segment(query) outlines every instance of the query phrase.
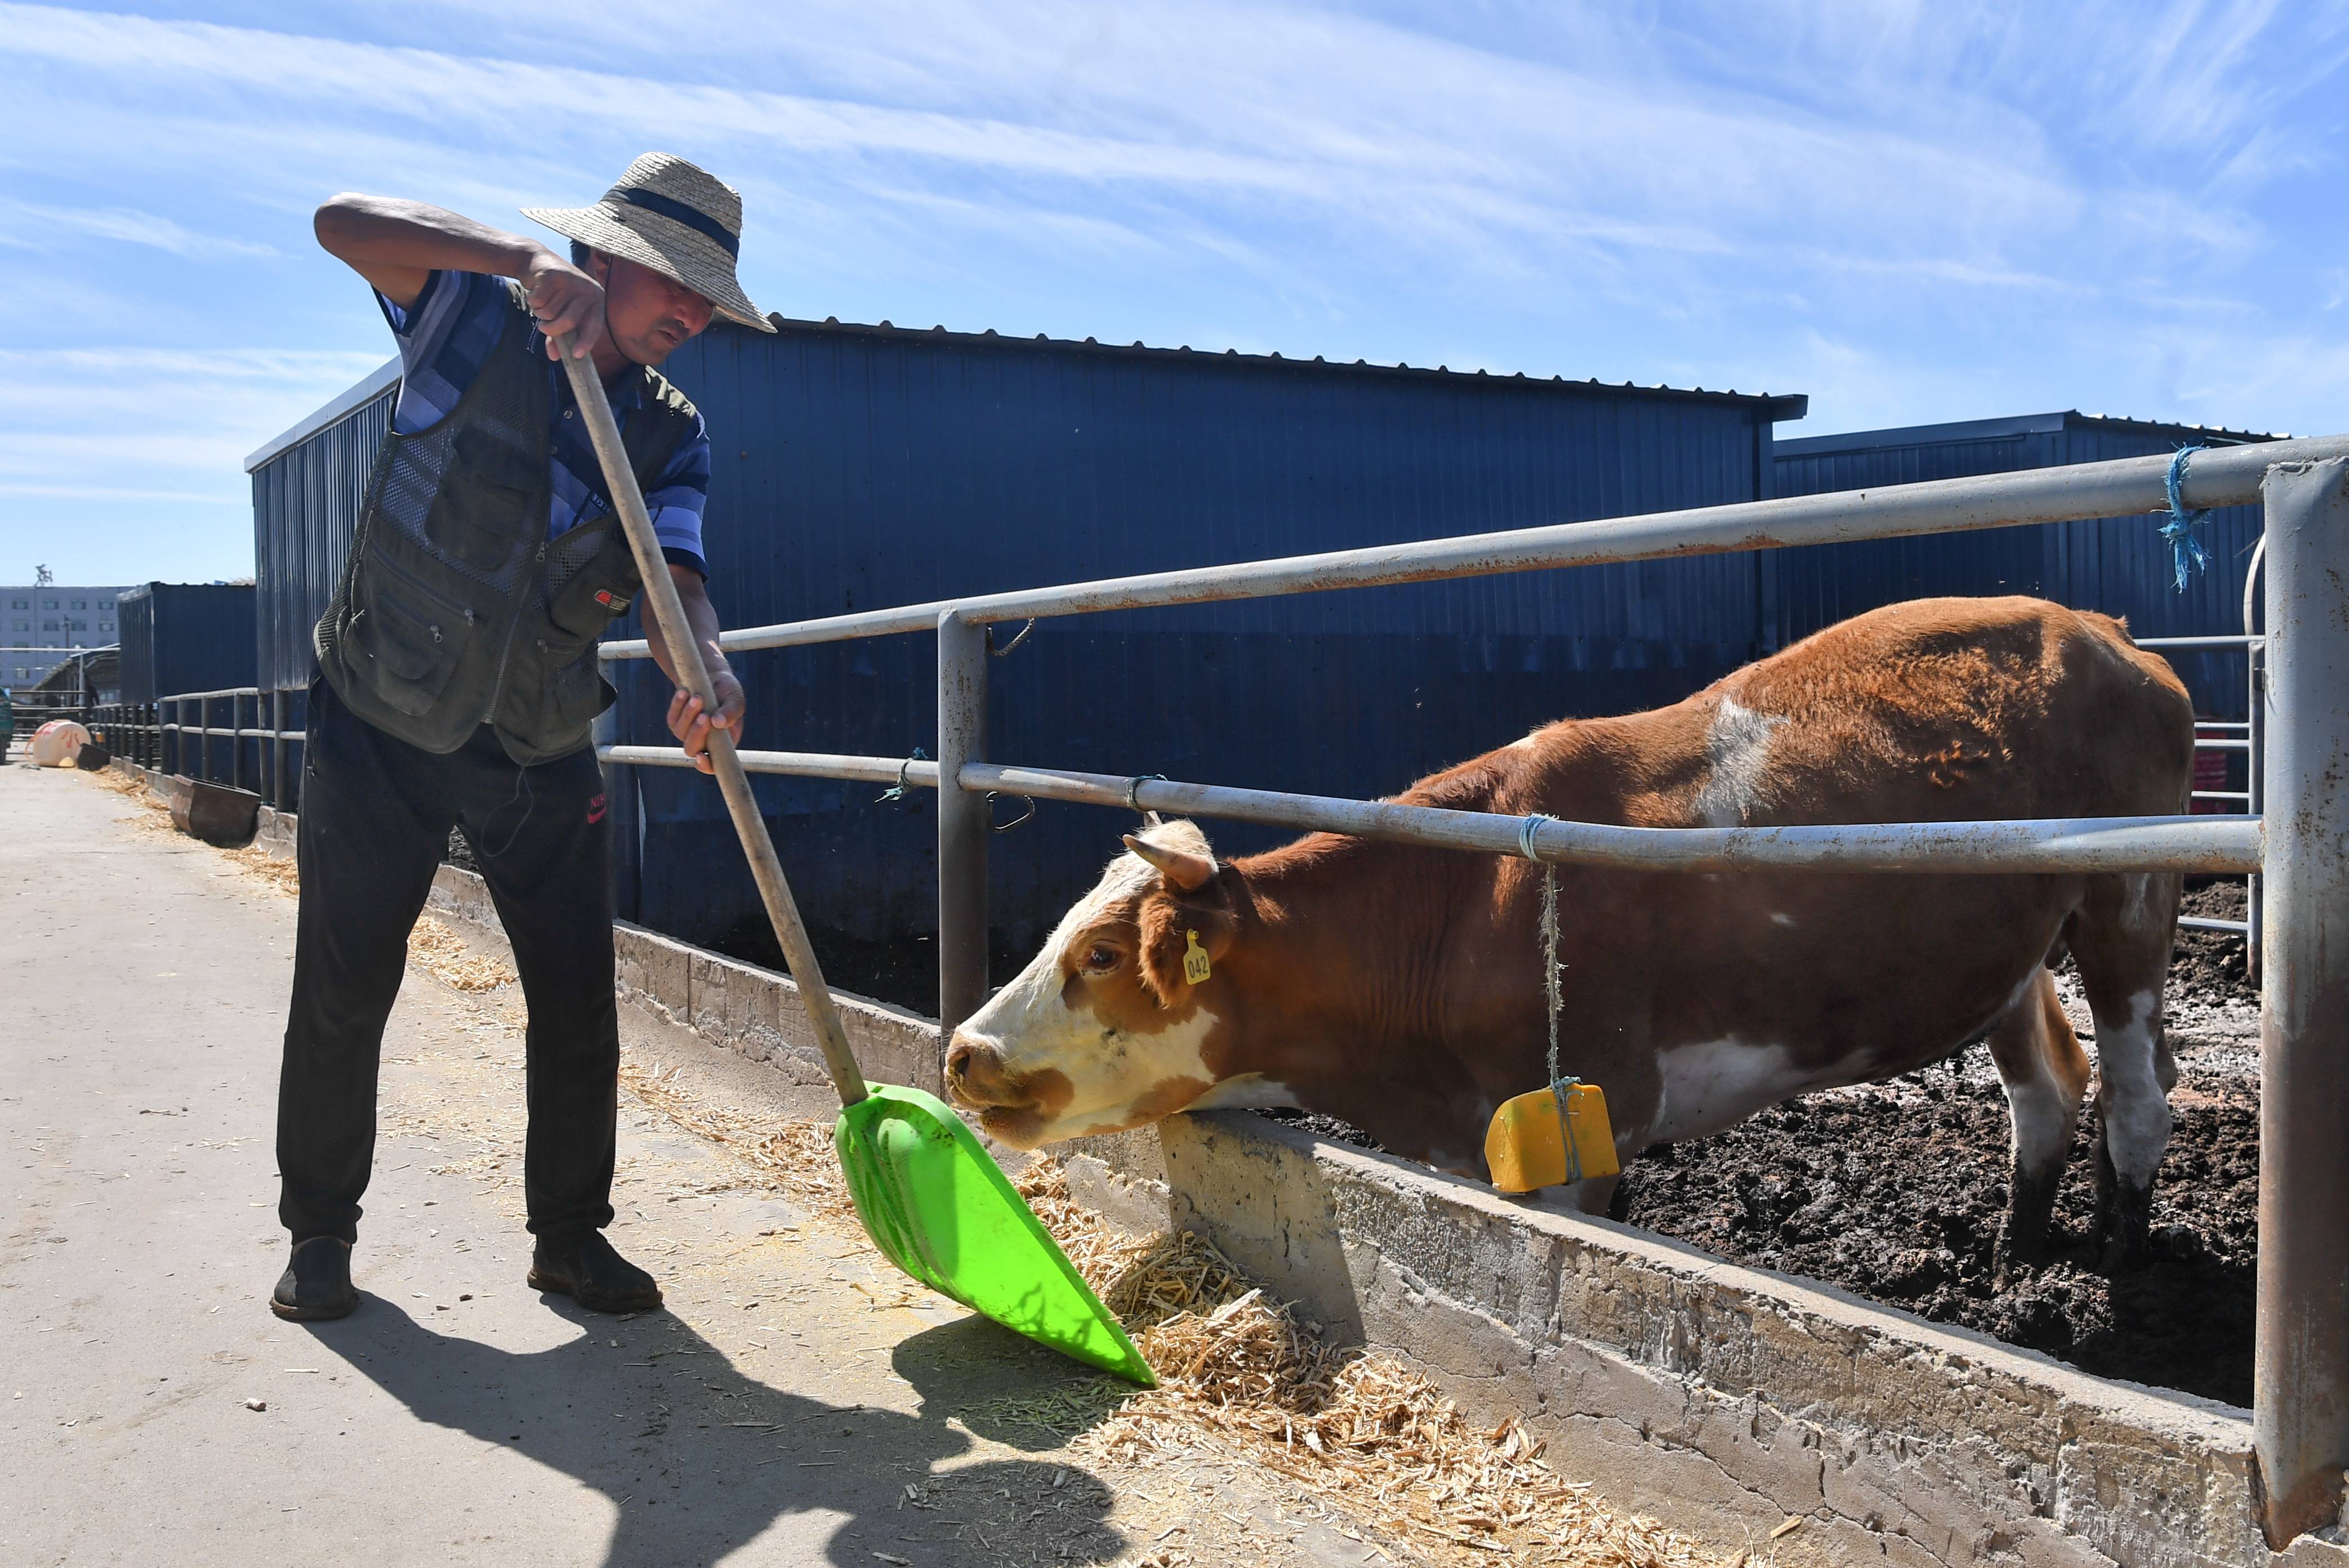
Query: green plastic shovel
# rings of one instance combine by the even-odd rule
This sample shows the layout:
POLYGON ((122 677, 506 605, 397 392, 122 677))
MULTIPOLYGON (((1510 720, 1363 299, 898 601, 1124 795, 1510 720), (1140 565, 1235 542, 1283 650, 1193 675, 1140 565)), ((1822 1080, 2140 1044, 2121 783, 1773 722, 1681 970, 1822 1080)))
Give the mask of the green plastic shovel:
MULTIPOLYGON (((856 1210, 875 1246, 912 1277, 1004 1325, 1074 1358, 1146 1386, 1156 1384, 1152 1369, 960 1118, 935 1097, 916 1088, 868 1083, 862 1078, 730 733, 713 728, 709 742, 718 780, 841 1101, 833 1139, 856 1210)), ((604 389, 590 360, 573 356, 567 336, 558 346, 642 578, 645 597, 683 686, 712 711, 717 707, 709 676, 661 552, 604 389)))

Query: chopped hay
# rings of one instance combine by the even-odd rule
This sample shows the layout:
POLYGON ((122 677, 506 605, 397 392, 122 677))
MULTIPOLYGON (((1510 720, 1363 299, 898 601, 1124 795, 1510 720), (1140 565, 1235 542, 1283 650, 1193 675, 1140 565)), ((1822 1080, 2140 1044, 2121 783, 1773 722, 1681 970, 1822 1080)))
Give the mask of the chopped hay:
POLYGON ((146 779, 130 776, 113 766, 93 771, 89 777, 101 787, 131 798, 136 801, 160 810, 169 810, 153 794, 146 779))
MULTIPOLYGON (((1319 1328, 1256 1286, 1208 1241, 1188 1232, 1130 1238, 1071 1199, 1059 1162, 1040 1157, 1016 1183, 1090 1284, 1124 1324, 1162 1380, 1159 1388, 1123 1396, 1103 1383, 1098 1401, 1074 1398, 1061 1404, 1081 1451, 1142 1466, 1191 1452, 1204 1432, 1223 1439, 1242 1456, 1310 1486, 1318 1496, 1401 1539, 1531 1560, 1611 1568, 1689 1568, 1710 1560, 1695 1543, 1647 1519, 1616 1513, 1542 1461, 1544 1446, 1514 1417, 1488 1429, 1473 1425, 1433 1383, 1392 1356, 1325 1345, 1319 1328)), ((995 1418, 1041 1423, 1057 1410, 988 1411, 995 1418)))
POLYGON ((779 1123, 745 1116, 701 1103, 657 1071, 648 1071, 624 1058, 620 1068, 621 1082, 641 1099, 681 1126, 714 1142, 761 1173, 768 1184, 784 1192, 812 1212, 854 1222, 854 1209, 841 1174, 830 1127, 811 1119, 788 1119, 779 1123))
POLYGON ((144 809, 140 815, 126 820, 133 826, 142 830, 178 834, 171 820, 169 804, 156 796, 144 778, 132 777, 110 767, 86 775, 100 787, 123 797, 129 803, 144 809))
MULTIPOLYGON (((1488 1429, 1472 1424, 1433 1384, 1394 1357, 1324 1344, 1320 1327, 1266 1294, 1206 1239, 1186 1231, 1132 1237, 1073 1200, 1059 1161, 1038 1156, 1014 1183, 1160 1376, 1160 1387, 1140 1392, 1112 1377, 1087 1377, 990 1402, 966 1414, 1074 1440, 1076 1450, 1104 1462, 1142 1468, 1194 1455, 1205 1439, 1309 1487, 1316 1497, 1400 1542, 1483 1557, 1605 1568, 1697 1568, 1715 1561, 1694 1542, 1648 1519, 1616 1512, 1543 1462, 1544 1444, 1514 1418, 1488 1429)), ((643 1102, 731 1152, 814 1212, 854 1223, 828 1126, 810 1119, 767 1121, 704 1104, 668 1076, 623 1062, 622 1079, 643 1102)))
POLYGON ((296 862, 292 856, 274 854, 257 843, 225 852, 230 859, 281 893, 290 896, 298 895, 299 881, 296 862))
POLYGON ((507 960, 492 954, 472 954, 460 936, 434 916, 420 915, 409 936, 409 957, 456 990, 477 995, 516 981, 517 974, 507 960))

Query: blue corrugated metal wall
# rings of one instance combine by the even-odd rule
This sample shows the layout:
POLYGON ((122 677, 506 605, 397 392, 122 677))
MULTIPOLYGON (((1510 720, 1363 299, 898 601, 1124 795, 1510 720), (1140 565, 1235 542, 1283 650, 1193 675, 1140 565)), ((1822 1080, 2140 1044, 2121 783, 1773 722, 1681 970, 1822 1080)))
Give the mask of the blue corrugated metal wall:
POLYGON ((387 429, 397 388, 396 382, 344 417, 299 440, 253 470, 258 620, 258 685, 268 691, 305 688, 316 670, 310 635, 331 594, 356 527, 374 459, 387 429))
MULTIPOLYGON (((1775 634, 1784 644, 1881 604, 1928 595, 2029 593, 2126 618, 2139 636, 2240 633, 2244 572, 2262 528, 2260 508, 2220 510, 2198 531, 2210 552, 2210 566, 2177 591, 2170 546, 2158 533, 2160 516, 2106 519, 2044 526, 1773 552, 1764 592, 1775 607, 1775 634)), ((2229 444, 2264 436, 2063 413, 1810 438, 1782 442, 1775 450, 1776 494, 1808 494, 2173 452, 2186 444, 2229 444)), ((2174 653, 2169 656, 2205 715, 2240 720, 2245 710, 2244 662, 2237 654, 2174 653)))
MULTIPOLYGON (((1109 575, 1752 499, 1767 473, 1771 418, 1790 409, 1757 399, 911 332, 790 324, 773 336, 720 328, 680 352, 667 368, 709 419, 716 457, 708 531, 713 598, 729 626, 1109 575)), ((992 754, 999 759, 1373 797, 1563 715, 1619 712, 1674 700, 1754 655, 1765 642, 1753 556, 1721 557, 1049 622, 993 670, 992 754)), ((760 783, 789 872, 837 952, 885 948, 926 969, 934 916, 933 804, 876 805, 873 787, 767 779, 760 783)), ((742 655, 751 745, 893 755, 935 748, 933 638, 921 636, 742 655)), ((645 923, 698 940, 750 940, 758 904, 715 790, 700 779, 647 769, 640 775, 645 875, 624 892, 645 923)), ((1117 847, 1122 814, 1045 803, 1032 823, 996 841, 993 905, 1006 947, 1022 954, 1117 847)), ((664 685, 639 664, 624 676, 626 737, 660 742, 664 685)), ((1218 842, 1247 849, 1279 836, 1226 824, 1218 842)))
POLYGON ((119 595, 121 701, 145 704, 165 696, 245 687, 254 685, 256 589, 252 584, 175 584, 150 582, 119 595))
MULTIPOLYGON (((770 336, 719 327, 667 367, 709 419, 716 456, 708 536, 714 600, 730 626, 1138 572, 1660 510, 2164 452, 2213 432, 2064 415, 1778 443, 1769 422, 1797 408, 1760 399, 809 324, 770 336)), ((2032 593, 2128 617, 2142 635, 2231 631, 2260 516, 2242 507, 2205 525, 2214 567, 2179 596, 2151 517, 1050 621, 991 671, 994 758, 1357 796, 1380 795, 1556 717, 1627 711, 1673 701, 1745 660, 1869 607, 1924 594, 2032 593)), ((768 779, 757 786, 825 955, 850 979, 916 1005, 926 1001, 935 883, 933 798, 882 806, 874 787, 768 779)), ((261 685, 295 689, 311 677, 310 629, 332 591, 391 407, 389 388, 265 459, 254 471, 261 685)), ((923 635, 741 655, 755 746, 894 755, 934 748, 933 639, 923 635)), ((668 770, 616 770, 624 914, 690 939, 755 950, 762 942, 756 896, 711 785, 668 770)), ((1123 813, 1047 804, 994 853, 994 906, 1005 955, 1023 954, 1114 848, 1123 813)), ((620 738, 660 743, 667 685, 645 664, 621 669, 620 738)), ((2193 655, 2177 659, 2206 713, 2240 715, 2240 660, 2193 655)), ((1223 823, 1217 842, 1237 852, 1282 836, 1223 823)))

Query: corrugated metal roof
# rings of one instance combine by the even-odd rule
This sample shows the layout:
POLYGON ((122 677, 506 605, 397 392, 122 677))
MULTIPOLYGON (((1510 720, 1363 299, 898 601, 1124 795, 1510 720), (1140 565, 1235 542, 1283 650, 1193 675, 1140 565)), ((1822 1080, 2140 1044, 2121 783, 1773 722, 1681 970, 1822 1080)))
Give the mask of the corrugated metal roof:
MULTIPOLYGON (((1259 366, 1295 370, 1317 367, 1335 372, 1387 376, 1497 379, 1553 385, 1568 390, 1599 390, 1618 397, 1625 394, 1668 398, 1725 398, 1767 405, 1770 418, 1782 422, 1802 419, 1807 413, 1808 395, 1755 393, 1674 387, 1665 385, 1605 384, 1593 377, 1573 382, 1555 374, 1544 380, 1520 371, 1495 377, 1485 370, 1452 373, 1447 366, 1377 366, 1363 360, 1331 362, 1318 355, 1307 361, 1286 357, 1277 351, 1259 356, 1227 348, 1216 356, 1259 366)), ((244 471, 251 473, 308 437, 353 414, 399 380, 401 366, 397 356, 350 387, 254 451, 244 459, 244 471)), ((1154 357, 1216 353, 1185 346, 1170 348, 1150 346, 1138 340, 1128 346, 1104 345, 1091 335, 1081 340, 1053 339, 1040 332, 1031 338, 1006 336, 990 328, 979 333, 951 332, 941 325, 920 335, 1014 350, 1036 343, 1060 349, 1086 349, 1110 356, 1154 357)), ((900 329, 886 320, 872 325, 843 323, 833 316, 820 322, 775 315, 769 318, 776 326, 830 331, 847 335, 918 333, 921 329, 900 329)))
POLYGON ((2054 412, 1778 439, 1774 448, 1780 458, 1816 457, 1898 448, 2013 438, 2077 429, 2098 429, 2199 441, 2205 444, 2232 444, 2289 438, 2282 434, 2062 410, 2054 412))
POLYGON ((400 380, 401 362, 396 356, 350 387, 251 453, 243 463, 244 471, 250 473, 312 435, 358 411, 400 380))
POLYGON ((1026 338, 1000 334, 992 328, 977 333, 951 331, 941 325, 926 329, 897 327, 886 320, 872 325, 843 323, 834 316, 820 320, 788 318, 775 313, 768 318, 776 327, 850 335, 866 334, 931 338, 957 344, 992 346, 1012 351, 1040 345, 1057 350, 1080 349, 1108 356, 1152 359, 1201 356, 1259 367, 1383 377, 1439 377, 1457 381, 1490 380, 1557 387, 1569 392, 1599 390, 1614 398, 1627 395, 1675 399, 1727 399, 1767 405, 1770 418, 1780 422, 1799 419, 1807 415, 1808 395, 1754 393, 1652 385, 1601 383, 1596 377, 1571 381, 1559 375, 1531 377, 1521 371, 1496 376, 1485 370, 1451 372, 1447 366, 1420 366, 1328 360, 1324 356, 1293 358, 1276 351, 1262 355, 1241 354, 1237 349, 1195 350, 1186 344, 1174 347, 1153 346, 1137 340, 1129 345, 1102 344, 1091 335, 1080 340, 1052 338, 1041 332, 1026 338))

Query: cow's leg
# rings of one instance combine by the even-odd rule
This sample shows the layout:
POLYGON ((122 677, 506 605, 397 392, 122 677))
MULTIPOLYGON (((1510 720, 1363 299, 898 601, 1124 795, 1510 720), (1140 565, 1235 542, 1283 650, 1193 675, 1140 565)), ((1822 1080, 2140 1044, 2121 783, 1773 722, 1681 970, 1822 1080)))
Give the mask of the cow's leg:
POLYGON ((1619 1173, 1604 1177, 1589 1178, 1568 1185, 1562 1190, 1566 1200, 1585 1214, 1604 1217, 1611 1213, 1613 1197, 1620 1182, 1619 1173))
POLYGON ((2098 1219, 2107 1243, 2104 1266, 2110 1273, 2142 1262, 2148 1242, 2152 1184, 2173 1125, 2166 1091, 2175 1080, 2175 1066, 2164 1037, 2164 991, 2182 883, 2179 874, 2140 872, 2089 878, 2083 904, 2067 928, 2096 1036, 2098 1219))
POLYGON ((2072 1134, 2089 1077, 2087 1059, 2060 1004, 2051 971, 2038 968, 2006 1015, 1992 1027, 1987 1041, 2010 1107, 2012 1149, 2010 1198, 1998 1236, 1994 1262, 1994 1288, 2004 1290, 2016 1268, 2036 1264, 2044 1255, 2058 1185, 2068 1157, 2072 1134))

